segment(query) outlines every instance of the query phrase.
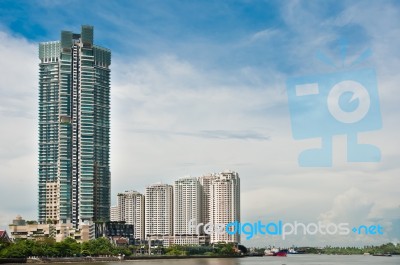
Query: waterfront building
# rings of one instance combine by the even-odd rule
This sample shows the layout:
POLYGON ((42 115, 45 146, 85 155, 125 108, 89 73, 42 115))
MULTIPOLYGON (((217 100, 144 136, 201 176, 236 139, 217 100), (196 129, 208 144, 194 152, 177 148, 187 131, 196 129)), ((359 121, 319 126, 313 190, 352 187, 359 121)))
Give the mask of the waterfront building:
POLYGON ((46 238, 54 238, 56 242, 60 242, 67 238, 73 238, 79 242, 83 242, 88 241, 95 238, 94 223, 86 221, 82 223, 76 229, 72 223, 46 223, 40 224, 35 221, 27 221, 22 218, 19 214, 12 222, 13 223, 9 225, 10 235, 13 240, 42 240, 46 238))
POLYGON ((164 236, 168 236, 173 235, 173 186, 166 184, 154 184, 146 187, 145 196, 145 232, 146 238, 154 239, 161 238, 164 236))
POLYGON ((201 209, 202 207, 201 214, 201 222, 205 224, 210 222, 210 203, 211 205, 210 196, 211 186, 212 180, 216 178, 216 174, 208 174, 203 176, 199 177, 199 181, 201 189, 201 209))
POLYGON ((191 230, 188 224, 192 221, 196 223, 196 224, 201 222, 201 201, 202 197, 200 184, 197 178, 185 177, 187 178, 182 178, 174 182, 174 207, 173 205, 174 213, 174 235, 176 236, 180 235, 191 236, 196 235, 196 230, 194 226, 191 230))
POLYGON ((198 178, 184 177, 174 181, 174 186, 166 184, 156 184, 146 187, 145 196, 136 191, 127 191, 118 194, 118 204, 110 208, 111 215, 113 221, 123 222, 134 225, 136 243, 146 241, 150 244, 161 244, 165 247, 173 245, 203 245, 220 242, 240 244, 240 235, 236 233, 232 235, 225 233, 206 233, 204 226, 208 223, 212 225, 221 224, 225 225, 235 221, 240 222, 240 181, 239 174, 233 171, 224 171, 224 172, 205 175, 198 178), (144 227, 144 234, 138 231, 144 227), (140 219, 144 212, 144 222, 140 219))
POLYGON ((145 236, 145 228, 144 224, 145 214, 145 200, 144 195, 136 191, 126 191, 122 193, 118 193, 117 198, 118 196, 117 210, 114 214, 117 220, 113 221, 121 221, 127 223, 125 224, 133 225, 134 229, 134 238, 137 239, 144 240, 145 236))
MULTIPOLYGON (((227 224, 235 221, 240 222, 240 179, 238 173, 231 171, 225 171, 218 174, 211 180, 209 212, 210 223, 215 224, 227 224)), ((231 235, 227 233, 211 233, 211 243, 223 242, 240 243, 240 234, 238 233, 231 235)))
POLYGON ((104 237, 109 239, 111 241, 116 244, 117 242, 121 240, 126 242, 129 244, 135 244, 134 229, 134 225, 130 224, 127 224, 123 222, 99 222, 95 224, 95 237, 98 238, 104 237))
POLYGON ((110 131, 110 74, 111 52, 107 49, 93 44, 93 26, 82 26, 80 34, 69 31, 62 31, 60 41, 44 42, 39 44, 39 166, 38 219, 40 224, 44 224, 48 221, 67 224, 72 223, 74 227, 78 228, 80 224, 97 221, 108 221, 110 217, 110 164, 109 155, 110 147, 109 143, 110 131))
POLYGON ((208 242, 207 237, 202 235, 202 230, 196 231, 196 225, 202 222, 202 199, 201 186, 198 178, 186 177, 174 181, 174 185, 174 237, 164 240, 164 245, 170 244, 179 245, 203 245, 208 242), (195 226, 188 226, 190 222, 195 226))
POLYGON ((173 238, 173 242, 172 240, 168 243, 171 245, 190 245, 194 246, 203 245, 208 245, 210 242, 210 236, 208 235, 175 235, 173 238))

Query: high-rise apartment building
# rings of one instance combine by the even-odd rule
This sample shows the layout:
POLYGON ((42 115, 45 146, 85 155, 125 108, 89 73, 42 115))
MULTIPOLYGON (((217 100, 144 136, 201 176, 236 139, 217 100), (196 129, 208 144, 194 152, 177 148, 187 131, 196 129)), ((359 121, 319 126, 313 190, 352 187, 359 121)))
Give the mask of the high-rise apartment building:
MULTIPOLYGON (((211 181, 210 189, 209 208, 209 219, 212 224, 227 224, 235 221, 240 222, 240 179, 238 173, 231 171, 226 171, 216 175, 211 181)), ((236 233, 232 235, 225 233, 211 233, 211 243, 222 242, 227 242, 240 243, 240 234, 236 233)))
POLYGON ((80 223, 88 221, 108 221, 110 217, 110 165, 109 161, 110 113, 110 72, 111 54, 110 50, 93 44, 93 26, 82 26, 81 32, 62 31, 60 41, 39 43, 39 185, 38 220, 42 223, 49 219, 61 223, 71 222, 77 227, 80 223))
POLYGON ((119 212, 118 206, 117 205, 115 206, 111 206, 110 209, 110 220, 111 222, 115 222, 120 221, 119 212))
POLYGON ((196 229, 194 228, 190 229, 188 225, 191 221, 195 222, 196 224, 202 222, 201 211, 201 205, 202 199, 201 192, 201 188, 198 178, 193 178, 188 177, 186 178, 182 178, 174 182, 174 235, 196 235, 196 229))
POLYGON ((160 237, 164 236, 173 235, 173 186, 166 184, 154 184, 146 187, 145 196, 145 231, 146 237, 160 237))
POLYGON ((127 224, 133 225, 134 229, 134 238, 142 240, 145 239, 145 229, 144 225, 145 211, 145 200, 144 195, 136 191, 127 191, 118 194, 118 199, 117 210, 116 215, 118 219, 112 221, 123 221, 127 224))
POLYGON ((202 245, 221 242, 234 243, 240 243, 240 235, 236 233, 232 235, 209 230, 210 226, 221 224, 225 225, 232 222, 240 222, 240 179, 238 173, 231 171, 205 175, 198 178, 186 177, 174 181, 174 186, 166 184, 155 184, 147 187, 144 196, 135 191, 128 191, 118 194, 118 204, 110 208, 112 221, 123 221, 134 226, 136 239, 161 240, 164 246, 177 245, 202 245), (140 221, 144 211, 144 222, 140 221), (144 226, 144 233, 136 230, 143 230, 144 226), (143 212, 143 199, 145 203, 143 212))
POLYGON ((201 189, 201 222, 205 224, 210 222, 210 202, 211 204, 210 197, 210 192, 212 180, 216 178, 216 174, 210 174, 199 177, 199 181, 201 189))

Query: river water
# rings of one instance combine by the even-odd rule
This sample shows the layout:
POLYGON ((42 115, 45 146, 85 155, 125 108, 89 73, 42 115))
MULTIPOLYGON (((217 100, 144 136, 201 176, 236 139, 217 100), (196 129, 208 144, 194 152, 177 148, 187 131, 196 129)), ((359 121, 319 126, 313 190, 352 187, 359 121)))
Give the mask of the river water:
MULTIPOLYGON (((122 265, 120 264, 128 265, 132 264, 133 265, 180 265, 262 265, 266 264, 271 265, 359 265, 382 265, 386 264, 391 265, 400 265, 400 256, 384 257, 353 255, 349 256, 335 255, 288 255, 288 257, 256 257, 234 258, 219 259, 217 258, 187 259, 156 260, 137 260, 120 262, 82 263, 78 263, 85 265, 122 265)), ((55 265, 59 263, 52 263, 52 265, 55 265)))

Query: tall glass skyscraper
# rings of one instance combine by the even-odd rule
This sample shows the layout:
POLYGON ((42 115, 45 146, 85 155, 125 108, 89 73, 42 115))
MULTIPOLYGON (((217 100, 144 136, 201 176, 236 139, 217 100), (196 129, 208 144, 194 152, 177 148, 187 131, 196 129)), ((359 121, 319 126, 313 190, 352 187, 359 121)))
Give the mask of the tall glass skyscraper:
POLYGON ((82 26, 81 33, 77 34, 70 31, 61 31, 61 41, 39 43, 39 113, 39 187, 38 218, 40 223, 50 220, 63 223, 72 222, 76 226, 85 221, 108 221, 110 217, 110 168, 109 164, 110 136, 110 75, 111 51, 93 44, 93 26, 82 26))

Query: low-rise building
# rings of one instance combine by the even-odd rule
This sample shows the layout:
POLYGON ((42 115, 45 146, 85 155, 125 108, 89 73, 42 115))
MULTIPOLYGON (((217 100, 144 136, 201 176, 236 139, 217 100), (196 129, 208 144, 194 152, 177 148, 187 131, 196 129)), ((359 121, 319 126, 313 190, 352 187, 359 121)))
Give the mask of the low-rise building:
POLYGON ((79 225, 78 229, 75 229, 72 223, 61 223, 55 224, 51 223, 45 224, 39 224, 34 221, 25 221, 22 217, 18 215, 9 226, 10 231, 10 235, 13 240, 42 240, 46 238, 54 238, 57 242, 61 242, 63 240, 67 238, 73 238, 80 242, 84 242, 95 238, 94 228, 94 224, 89 222, 83 223, 79 225))
POLYGON ((6 231, 4 230, 0 230, 0 243, 10 243, 11 241, 11 240, 6 231))
POLYGON ((105 222, 103 223, 99 222, 95 224, 95 237, 97 238, 101 237, 105 237, 109 239, 111 241, 115 243, 117 243, 117 239, 123 238, 127 240, 129 244, 135 244, 134 230, 134 226, 131 224, 127 224, 124 222, 105 222))

